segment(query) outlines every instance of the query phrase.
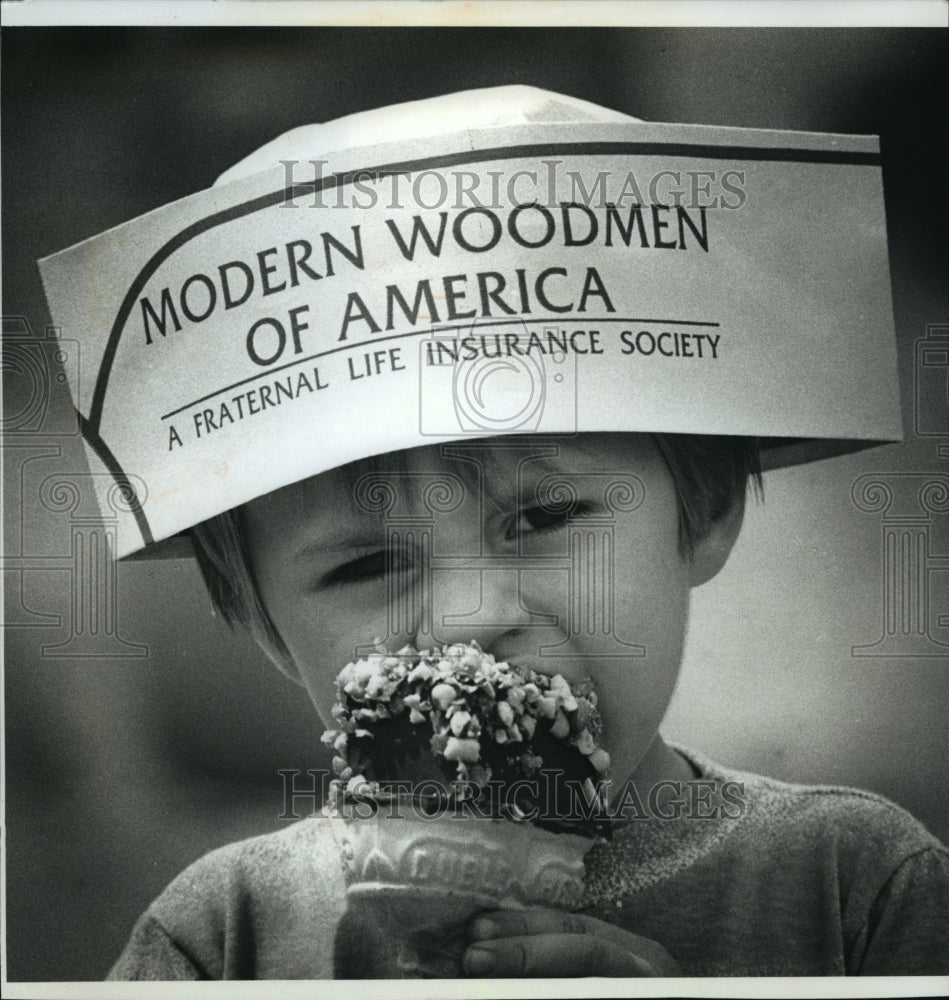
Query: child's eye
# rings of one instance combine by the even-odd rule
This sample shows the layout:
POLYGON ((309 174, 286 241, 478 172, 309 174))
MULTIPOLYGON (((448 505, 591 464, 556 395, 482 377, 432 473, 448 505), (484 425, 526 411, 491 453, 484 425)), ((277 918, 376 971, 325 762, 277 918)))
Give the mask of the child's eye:
POLYGON ((552 510, 538 506, 522 509, 516 529, 520 534, 531 533, 542 533, 557 530, 565 526, 568 522, 591 512, 593 508, 592 504, 583 501, 579 501, 565 509, 552 510))
POLYGON ((388 571, 402 568, 406 564, 402 553, 392 553, 387 550, 379 550, 345 563, 333 569, 320 580, 320 587, 346 586, 366 582, 383 577, 388 571))

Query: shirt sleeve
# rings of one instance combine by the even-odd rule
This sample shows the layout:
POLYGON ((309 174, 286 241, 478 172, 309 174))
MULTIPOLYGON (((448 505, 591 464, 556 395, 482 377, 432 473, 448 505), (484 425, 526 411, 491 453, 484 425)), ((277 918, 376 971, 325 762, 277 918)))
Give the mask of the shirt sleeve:
POLYGON ((878 894, 853 950, 853 973, 863 975, 941 975, 949 973, 949 854, 938 848, 929 848, 910 856, 899 865, 878 894))
POLYGON ((146 913, 136 924, 122 953, 106 977, 110 981, 182 981, 205 980, 210 978, 195 962, 190 959, 155 918, 146 913))
POLYGON ((345 906, 345 887, 335 824, 329 821, 303 820, 275 832, 222 847, 203 856, 178 875, 148 908, 133 928, 130 940, 107 978, 114 980, 248 980, 332 978, 336 928, 345 906))

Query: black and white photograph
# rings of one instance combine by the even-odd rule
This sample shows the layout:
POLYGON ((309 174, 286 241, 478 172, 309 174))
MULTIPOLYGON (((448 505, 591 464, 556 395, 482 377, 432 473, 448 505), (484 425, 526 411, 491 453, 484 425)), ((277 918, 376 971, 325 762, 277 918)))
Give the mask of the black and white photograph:
POLYGON ((2 2, 3 679, 3 995, 112 997, 196 995, 198 981, 264 981, 288 996, 893 996, 949 994, 949 336, 944 3, 520 3, 2 2))

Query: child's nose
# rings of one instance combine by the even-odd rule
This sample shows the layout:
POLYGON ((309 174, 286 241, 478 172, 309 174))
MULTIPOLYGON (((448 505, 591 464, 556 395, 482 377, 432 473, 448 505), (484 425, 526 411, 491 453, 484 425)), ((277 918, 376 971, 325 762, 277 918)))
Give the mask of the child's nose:
POLYGON ((531 610, 522 591, 522 573, 510 566, 482 566, 475 568, 455 568, 435 571, 432 575, 432 638, 437 644, 477 641, 484 650, 496 654, 508 645, 512 636, 521 634, 526 628, 557 625, 557 616, 531 610))

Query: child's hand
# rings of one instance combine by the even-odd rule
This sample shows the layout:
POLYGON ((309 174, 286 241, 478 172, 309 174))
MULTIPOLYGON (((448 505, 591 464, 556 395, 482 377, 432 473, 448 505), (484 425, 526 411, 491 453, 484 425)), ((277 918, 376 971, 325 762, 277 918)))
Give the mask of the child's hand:
POLYGON ((513 977, 565 977, 588 976, 633 977, 664 977, 681 975, 676 963, 660 944, 589 916, 539 908, 527 910, 504 910, 482 914, 475 918, 469 928, 471 944, 465 952, 463 964, 465 973, 470 976, 513 977))

